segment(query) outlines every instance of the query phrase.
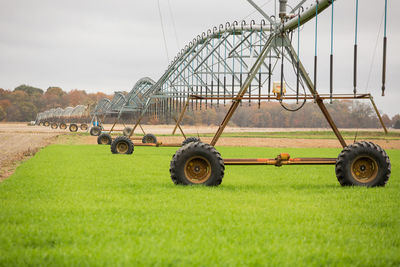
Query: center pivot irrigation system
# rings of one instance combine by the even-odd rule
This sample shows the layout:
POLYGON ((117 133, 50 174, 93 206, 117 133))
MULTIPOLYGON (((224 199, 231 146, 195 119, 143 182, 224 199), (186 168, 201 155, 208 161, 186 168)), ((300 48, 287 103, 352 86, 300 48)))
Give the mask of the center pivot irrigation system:
MULTIPOLYGON (((143 130, 145 146, 181 146, 174 155, 170 164, 170 172, 172 180, 175 184, 216 186, 222 182, 226 165, 273 165, 279 167, 285 165, 335 165, 336 175, 341 185, 384 186, 390 177, 391 167, 389 158, 385 151, 377 145, 367 141, 357 142, 347 145, 324 103, 336 100, 370 100, 386 134, 387 130, 371 95, 357 93, 357 62, 358 0, 356 0, 356 25, 355 30, 353 86, 351 94, 334 94, 333 56, 334 32, 334 0, 302 0, 290 7, 287 0, 275 0, 275 5, 279 4, 279 15, 269 16, 253 0, 246 0, 265 18, 258 24, 253 20, 248 23, 244 21, 222 24, 197 36, 176 56, 162 76, 156 82, 148 78, 140 79, 126 96, 118 91, 112 100, 102 99, 92 112, 91 133, 98 136, 98 143, 111 144, 111 152, 122 154, 132 154, 134 147, 132 134, 139 127, 143 130), (237 108, 246 103, 260 106, 262 101, 278 101, 285 110, 294 112, 302 108, 307 100, 314 102, 319 108, 339 141, 343 149, 337 158, 293 158, 284 152, 273 158, 237 159, 223 159, 218 151, 214 148, 237 108), (222 106, 230 106, 210 144, 203 143, 197 138, 186 138, 180 125, 187 111, 199 110, 222 106), (317 72, 318 16, 330 7, 332 12, 331 31, 330 80, 328 92, 322 93, 317 88, 317 72), (169 121, 173 120, 176 124, 172 133, 179 129, 186 140, 182 144, 160 144, 154 135, 146 135, 140 124, 145 116, 162 117, 169 121), (301 60, 300 53, 302 28, 305 24, 315 18, 315 49, 313 79, 309 76, 301 60), (135 120, 133 127, 125 128, 125 136, 120 136, 112 140, 111 135, 117 123, 121 121, 124 113, 135 120), (105 117, 117 113, 115 121, 108 132, 101 127, 105 117), (272 80, 279 76, 279 81, 272 80)), ((380 0, 385 2, 382 84, 382 95, 384 95, 386 79, 386 45, 387 0, 380 0)))
MULTIPOLYGON (((127 140, 132 141, 130 140, 141 139, 143 143, 157 143, 157 140, 155 136, 151 134, 146 134, 140 124, 138 123, 144 135, 143 137, 132 137, 134 130, 130 127, 125 127, 123 131, 124 136, 116 137, 117 141, 112 144, 113 141, 111 135, 115 130, 116 125, 120 121, 123 114, 128 114, 129 116, 134 118, 137 114, 143 110, 147 104, 146 110, 150 113, 158 114, 152 106, 152 99, 154 103, 154 93, 150 90, 155 83, 152 79, 146 77, 139 80, 128 94, 119 100, 117 101, 118 107, 111 108, 112 112, 117 112, 117 116, 110 130, 102 130, 104 131, 98 135, 98 144, 111 144, 111 150, 116 153, 125 153, 125 144, 127 140), (113 144, 119 144, 118 146, 114 146, 113 144)), ((96 128, 92 127, 91 132, 96 128)))
MULTIPOLYGON (((353 92, 349 94, 333 94, 333 16, 334 0, 300 1, 287 13, 287 0, 279 0, 279 16, 269 16, 251 0, 246 0, 266 19, 257 24, 253 21, 221 25, 198 36, 178 54, 158 81, 149 85, 146 89, 146 100, 135 108, 137 118, 129 136, 121 136, 112 141, 111 148, 113 153, 129 154, 133 152, 134 145, 130 138, 144 116, 149 113, 150 108, 157 114, 169 115, 180 112, 173 133, 179 128, 183 133, 180 124, 186 110, 202 109, 215 105, 231 105, 210 144, 206 144, 195 138, 188 138, 183 146, 173 156, 170 166, 170 174, 174 183, 183 185, 200 184, 211 186, 219 185, 224 175, 225 165, 336 165, 336 175, 341 185, 383 186, 387 183, 391 172, 390 161, 385 151, 377 145, 370 142, 357 142, 347 145, 326 107, 324 101, 340 99, 365 99, 370 100, 385 131, 387 132, 371 95, 357 93, 357 26, 354 50, 354 75, 353 92), (281 153, 276 158, 248 159, 222 159, 220 154, 214 147, 237 108, 245 102, 259 104, 263 101, 279 101, 283 108, 289 111, 296 111, 302 108, 307 100, 315 101, 343 148, 338 158, 291 158, 289 154, 281 153), (318 15, 331 6, 332 12, 330 70, 330 84, 329 93, 323 95, 317 91, 317 39, 318 15), (315 43, 314 76, 312 81, 300 59, 300 37, 302 25, 315 18, 315 43), (273 73, 277 71, 281 81, 272 82, 273 73), (297 50, 293 45, 293 35, 297 35, 297 50), (303 8, 307 1, 312 3, 310 7, 303 8), (294 80, 296 85, 290 86, 289 80, 294 80)), ((387 1, 385 1, 385 29, 382 86, 382 94, 385 90, 386 54, 386 19, 387 1)), ((150 146, 175 146, 178 144, 146 144, 150 146)), ((358 21, 358 0, 356 0, 356 26, 358 21)), ((126 104, 126 110, 130 104, 126 104)))
MULTIPOLYGON (((179 113, 173 133, 179 128, 183 134, 180 124, 186 110, 205 109, 211 106, 231 105, 210 144, 203 143, 197 138, 188 138, 173 157, 170 166, 170 174, 174 183, 183 185, 200 184, 211 186, 219 185, 224 175, 225 165, 272 165, 276 166, 289 165, 336 165, 336 175, 341 185, 385 186, 390 176, 391 168, 388 156, 384 150, 377 145, 370 142, 356 142, 348 146, 323 102, 341 99, 370 100, 386 133, 387 131, 371 95, 357 93, 357 26, 354 50, 354 75, 353 92, 349 94, 333 94, 333 75, 333 16, 334 0, 309 1, 301 0, 287 13, 288 4, 286 0, 279 0, 279 16, 268 16, 253 0, 246 0, 266 19, 257 24, 253 21, 221 25, 198 36, 178 54, 158 81, 147 84, 146 88, 140 93, 131 92, 131 96, 122 109, 135 111, 136 122, 129 135, 116 138, 111 144, 112 153, 129 154, 133 152, 134 145, 130 138, 145 115, 151 113, 167 116, 179 113), (338 158, 291 158, 289 154, 281 153, 276 158, 240 159, 222 159, 220 154, 214 147, 237 108, 244 103, 261 105, 261 101, 274 101, 278 101, 283 108, 289 111, 296 111, 302 108, 307 100, 311 100, 318 106, 343 148, 338 158), (329 7, 332 7, 331 47, 330 62, 330 87, 328 93, 322 94, 317 91, 317 39, 318 15, 329 7), (314 75, 312 80, 300 59, 300 37, 302 25, 315 18, 315 42, 314 75), (271 81, 277 71, 280 79, 277 83, 271 81), (143 96, 143 101, 132 103, 138 95, 143 96), (293 36, 297 37, 297 48, 293 46, 293 36), (305 2, 311 2, 311 6, 304 8, 305 2), (295 86, 290 86, 290 80, 294 81, 295 86)), ((382 95, 385 91, 386 69, 386 19, 387 1, 385 1, 385 27, 382 87, 382 95)), ((165 144, 155 143, 148 146, 180 146, 180 144, 165 144)), ((358 21, 358 0, 356 0, 356 26, 358 21)))
POLYGON ((79 128, 83 131, 88 131, 88 126, 87 121, 89 117, 89 111, 88 106, 82 105, 78 105, 75 107, 67 107, 64 109, 60 108, 54 108, 37 114, 35 122, 36 125, 50 127, 53 129, 61 128, 60 129, 64 130, 68 128, 72 132, 77 132, 79 128), (77 125, 80 124, 80 126, 77 125))
MULTIPOLYGON (((199 142, 191 142, 181 147, 172 158, 170 165, 171 180, 176 184, 188 185, 199 184, 210 186, 219 185, 222 181, 226 165, 273 165, 279 167, 283 165, 335 165, 336 176, 341 185, 384 186, 391 175, 391 164, 388 156, 382 148, 371 142, 362 141, 348 145, 342 136, 325 105, 324 100, 343 99, 370 99, 385 130, 382 120, 370 94, 357 94, 357 26, 356 30, 356 41, 354 47, 354 88, 351 95, 333 95, 333 16, 334 0, 312 1, 312 5, 306 9, 302 8, 306 0, 301 1, 288 12, 287 0, 279 0, 279 18, 269 16, 251 0, 246 0, 262 14, 269 24, 262 23, 258 26, 252 21, 248 26, 243 21, 240 26, 236 23, 210 31, 191 43, 172 65, 172 70, 179 73, 173 78, 188 81, 204 73, 211 79, 202 84, 204 91, 199 94, 197 86, 191 83, 185 85, 190 93, 185 106, 191 101, 204 101, 215 102, 231 100, 230 107, 210 144, 199 142), (240 159, 222 159, 221 155, 214 147, 237 108, 245 101, 260 101, 264 99, 279 101, 284 108, 291 111, 297 111, 308 98, 316 103, 344 149, 337 158, 291 158, 289 154, 283 153, 274 158, 240 159), (318 15, 331 6, 332 12, 330 71, 330 89, 328 94, 320 94, 317 90, 317 36, 318 15), (315 42, 314 79, 312 80, 300 59, 300 30, 302 26, 315 17, 315 42), (293 89, 294 95, 286 94, 286 80, 290 74, 285 69, 288 64, 297 83, 293 89), (271 76, 277 64, 280 65, 280 82, 274 84, 271 96, 271 76), (223 87, 223 94, 216 96, 212 89, 223 87), (262 96, 261 89, 266 82, 269 94, 262 96), (297 34, 297 49, 293 46, 292 35, 297 34), (227 73, 231 76, 231 84, 227 86, 227 73), (289 100, 295 102, 295 107, 286 105, 289 100), (239 84, 239 91, 235 91, 234 81, 239 84), (204 50, 209 51, 205 57, 200 56, 204 50), (185 71, 191 71, 191 76, 185 75, 185 71), (239 62, 239 72, 234 66, 239 62), (217 60, 210 64, 210 58, 217 60), (231 85, 232 91, 227 90, 231 85), (267 79, 262 78, 266 75, 267 79)), ((386 28, 387 0, 385 0, 385 26, 382 80, 382 96, 385 92, 386 70, 386 28)), ((356 26, 358 21, 358 0, 356 0, 356 26)))

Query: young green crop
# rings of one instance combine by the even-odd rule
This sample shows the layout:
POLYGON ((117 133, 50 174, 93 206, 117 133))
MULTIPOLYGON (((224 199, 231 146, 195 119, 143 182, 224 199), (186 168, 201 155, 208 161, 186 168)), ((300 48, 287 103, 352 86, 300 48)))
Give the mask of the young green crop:
MULTIPOLYGON (((0 266, 29 265, 112 265, 188 265, 192 266, 253 265, 376 265, 388 266, 400 264, 400 213, 399 150, 388 151, 392 164, 392 176, 385 188, 342 188, 336 180, 333 166, 287 166, 279 168, 268 166, 226 166, 225 176, 221 186, 212 188, 175 186, 169 178, 169 163, 176 148, 136 147, 133 155, 112 155, 108 146, 87 146, 53 145, 42 150, 33 158, 21 165, 13 175, 0 184, 0 266)), ((287 149, 218 147, 223 157, 274 157, 281 152, 288 152, 294 157, 337 157, 340 149, 287 149)))

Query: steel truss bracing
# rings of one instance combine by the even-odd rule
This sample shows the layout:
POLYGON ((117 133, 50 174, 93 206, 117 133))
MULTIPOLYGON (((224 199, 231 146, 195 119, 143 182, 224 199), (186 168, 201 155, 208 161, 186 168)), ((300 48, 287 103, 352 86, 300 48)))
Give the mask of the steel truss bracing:
MULTIPOLYGON (((313 3, 307 8, 302 8, 306 1, 301 1, 287 15, 285 10, 280 10, 286 15, 277 21, 266 15, 263 11, 259 10, 266 19, 257 24, 253 21, 228 23, 219 26, 202 33, 194 39, 176 56, 160 79, 149 89, 150 99, 142 109, 136 123, 135 128, 144 116, 149 113, 150 106, 154 106, 155 102, 162 103, 160 112, 166 116, 174 116, 186 109, 206 109, 213 106, 225 105, 233 99, 232 115, 238 104, 243 104, 245 98, 249 104, 255 103, 259 106, 262 100, 278 100, 285 107, 283 101, 288 99, 283 96, 282 92, 278 98, 273 93, 273 74, 280 76, 280 84, 284 84, 288 75, 284 70, 283 62, 293 69, 292 74, 297 77, 297 89, 289 88, 292 94, 296 94, 297 104, 300 100, 305 100, 298 105, 300 109, 305 102, 308 91, 323 112, 328 122, 338 137, 342 145, 346 145, 344 141, 326 110, 316 89, 315 82, 309 76, 297 54, 293 46, 291 37, 300 27, 330 6, 333 0, 322 0, 317 2, 313 1, 307 1, 313 3)), ((230 118, 232 113, 228 113, 226 123, 230 118)), ((222 122, 221 133, 226 125, 222 122)), ((257 6, 253 1, 248 0, 252 5, 257 6)), ((218 137, 213 142, 217 141, 218 137)))
MULTIPOLYGON (((273 165, 279 167, 285 165, 335 165, 335 170, 338 180, 342 186, 384 186, 390 177, 391 167, 389 158, 384 150, 379 146, 371 142, 356 142, 348 146, 336 126, 324 104, 325 99, 370 99, 376 111, 377 110, 370 94, 359 95, 355 90, 352 95, 337 96, 333 94, 332 81, 328 96, 321 95, 317 89, 317 36, 318 14, 331 5, 334 0, 315 0, 310 8, 305 9, 301 6, 307 1, 300 1, 290 12, 286 12, 288 5, 286 0, 279 0, 279 19, 270 17, 252 0, 246 0, 251 4, 270 22, 270 32, 266 34, 260 30, 261 37, 265 34, 265 38, 260 38, 259 52, 254 61, 247 65, 244 79, 240 79, 240 86, 238 91, 233 90, 231 96, 216 97, 207 95, 208 91, 208 83, 206 83, 206 94, 200 93, 190 95, 178 119, 177 127, 190 100, 232 100, 230 107, 210 144, 197 141, 190 142, 180 148, 171 159, 170 166, 171 180, 176 184, 183 185, 196 185, 217 186, 221 184, 225 171, 225 165, 273 165), (235 111, 243 101, 247 99, 252 100, 271 99, 269 90, 266 97, 259 93, 258 97, 251 96, 254 83, 262 81, 262 67, 273 58, 280 58, 280 80, 274 88, 272 98, 281 103, 285 100, 291 99, 296 101, 312 99, 318 106, 344 149, 337 158, 292 158, 288 153, 282 153, 273 158, 233 159, 222 159, 221 155, 214 147, 235 111), (295 29, 300 29, 300 26, 315 17, 315 33, 314 80, 310 77, 299 57, 299 49, 293 47, 290 36, 295 29), (297 78, 296 95, 287 95, 285 88, 285 61, 292 65, 297 78), (299 94, 299 84, 306 88, 309 93, 299 94)), ((179 65, 176 79, 181 79, 187 81, 184 74, 185 68, 179 69, 179 65)), ((211 42, 215 35, 213 34, 201 43, 204 44, 211 42)), ((385 62, 386 52, 384 48, 384 64, 383 71, 385 74, 385 62)), ((210 77, 213 83, 215 73, 211 72, 210 77)), ((233 45, 232 50, 235 55, 237 46, 233 45)), ((240 57, 243 66, 246 57, 240 57)), ((275 68, 269 67, 269 76, 275 68)), ((235 71, 233 70, 231 79, 235 79, 235 71)), ((384 91, 385 77, 383 77, 383 84, 382 91, 384 91)), ((193 68, 193 76, 198 68, 193 68)), ((333 54, 331 49, 331 67, 333 54)), ((242 31, 243 39, 247 38, 242 31)), ((239 46, 244 44, 242 39, 239 46)), ((250 58, 253 52, 249 52, 250 58)), ((250 45, 248 50, 252 50, 250 45)), ((379 112, 377 112, 381 122, 379 112)), ((186 64, 190 65, 191 61, 186 64)))
MULTIPOLYGON (((156 82, 148 78, 141 78, 127 95, 117 91, 109 104, 105 99, 99 102, 92 113, 92 121, 104 121, 105 116, 112 114, 118 114, 112 130, 123 114, 127 114, 136 121, 134 129, 139 125, 144 116, 163 117, 164 121, 171 122, 175 119, 179 123, 182 116, 177 115, 185 110, 199 110, 222 105, 232 105, 229 113, 222 123, 219 132, 211 144, 215 144, 237 106, 244 103, 260 105, 262 101, 278 100, 285 109, 285 101, 293 100, 293 94, 299 109, 311 95, 313 100, 320 108, 342 145, 346 145, 344 141, 326 110, 323 102, 315 87, 316 77, 313 81, 305 69, 298 55, 299 48, 295 49, 292 44, 292 37, 302 25, 314 18, 332 4, 333 0, 307 1, 300 1, 287 13, 286 8, 286 1, 281 1, 279 18, 270 17, 251 0, 247 0, 266 18, 257 23, 253 20, 249 22, 237 22, 222 24, 203 33, 195 38, 178 53, 162 76, 156 82), (293 77, 297 77, 297 88, 289 87, 287 93, 273 91, 273 79, 279 76, 280 84, 285 84, 287 79, 290 75, 286 69, 290 69, 293 77), (305 8, 308 3, 312 4, 305 8)), ((335 99, 331 92, 330 100, 335 99)), ((354 94, 354 99, 360 96, 354 94)))

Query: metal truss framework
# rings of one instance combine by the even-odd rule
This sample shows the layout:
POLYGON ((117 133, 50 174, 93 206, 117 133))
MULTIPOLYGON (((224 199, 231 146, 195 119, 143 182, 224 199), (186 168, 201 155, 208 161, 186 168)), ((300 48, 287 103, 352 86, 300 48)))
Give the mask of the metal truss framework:
MULTIPOLYGON (((318 105, 343 147, 346 144, 327 110, 323 101, 325 97, 320 96, 313 81, 303 65, 296 50, 293 46, 291 37, 300 27, 326 9, 332 4, 333 0, 308 1, 312 4, 307 8, 302 7, 307 1, 301 1, 287 14, 280 21, 267 15, 252 1, 248 0, 266 19, 257 24, 253 21, 220 25, 201 34, 194 39, 176 56, 160 79, 148 89, 149 100, 142 106, 132 133, 146 114, 161 114, 165 116, 173 116, 181 112, 174 133, 186 109, 200 109, 215 106, 231 104, 231 108, 210 145, 214 145, 237 107, 244 102, 260 104, 264 100, 276 100, 281 103, 286 100, 312 100, 318 105), (281 84, 285 83, 283 60, 292 66, 294 75, 298 77, 297 91, 291 88, 293 95, 273 92, 272 75, 280 70, 281 84)), ((385 130, 379 113, 370 95, 335 95, 331 93, 328 99, 370 99, 385 130)))
MULTIPOLYGON (((300 27, 330 6, 333 0, 310 1, 302 0, 286 15, 280 19, 269 16, 251 0, 247 0, 266 18, 257 24, 253 20, 249 22, 237 22, 222 24, 207 31, 198 36, 182 49, 170 64, 165 72, 156 82, 147 77, 139 80, 127 95, 117 91, 110 103, 105 99, 100 100, 92 113, 92 121, 103 120, 107 114, 118 114, 111 131, 124 113, 128 113, 136 120, 131 135, 140 123, 144 116, 163 116, 167 118, 175 117, 181 112, 181 116, 177 119, 177 127, 186 109, 204 109, 215 106, 230 104, 231 108, 212 142, 214 146, 237 106, 244 102, 253 103, 259 106, 263 100, 277 100, 281 103, 286 100, 301 100, 312 99, 320 108, 342 145, 346 145, 328 112, 323 102, 324 98, 320 96, 315 87, 315 82, 309 76, 299 58, 296 50, 293 46, 291 36, 300 27), (293 69, 294 75, 299 76, 297 90, 291 89, 291 94, 273 94, 272 75, 280 69, 282 85, 285 79, 283 65, 283 61, 287 62, 293 69), (305 2, 311 2, 311 6, 304 8, 305 2)), ((372 99, 371 95, 356 95, 352 96, 341 96, 347 99, 372 99)), ((331 94, 329 99, 344 99, 339 96, 335 97, 331 94)), ((375 104, 372 104, 377 112, 375 104)))

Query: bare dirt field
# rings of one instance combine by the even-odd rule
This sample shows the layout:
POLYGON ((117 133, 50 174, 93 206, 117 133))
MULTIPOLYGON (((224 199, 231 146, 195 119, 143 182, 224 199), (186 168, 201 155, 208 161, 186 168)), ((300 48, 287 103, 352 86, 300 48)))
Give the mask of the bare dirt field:
POLYGON ((47 129, 49 131, 36 130, 32 129, 28 131, 29 127, 24 124, 0 124, 0 145, 1 149, 0 154, 0 181, 12 174, 19 162, 34 155, 39 150, 43 147, 55 141, 57 135, 62 134, 60 133, 52 132, 47 129), (21 131, 17 129, 24 129, 21 131))
MULTIPOLYGON (((0 123, 0 181, 9 176, 20 162, 34 155, 37 151, 46 146, 53 143, 84 144, 97 144, 97 137, 85 135, 80 135, 64 130, 53 130, 49 127, 29 126, 24 123, 0 123)), ((277 147, 281 148, 290 147, 314 147, 318 148, 323 147, 340 148, 339 142, 334 139, 301 139, 279 138, 257 138, 221 137, 217 145, 222 146, 246 146, 277 147)), ((252 132, 277 132, 300 131, 329 131, 329 129, 307 129, 301 128, 297 129, 257 128, 226 127, 225 133, 252 132)), ((184 130, 187 136, 196 136, 197 134, 212 133, 216 133, 217 126, 185 126, 184 130)), ((144 125, 143 127, 146 132, 156 134, 172 134, 173 125, 144 125)), ((369 140, 378 144, 385 149, 400 149, 400 140, 369 140)), ((180 143, 184 140, 182 136, 161 136, 157 139, 163 143, 180 143)), ((210 142, 212 137, 202 137, 202 142, 210 142)), ((110 129, 112 125, 105 125, 105 129, 110 129)), ((368 130, 377 131, 375 129, 364 129, 361 131, 368 130)), ((354 140, 347 140, 350 143, 354 140)))

